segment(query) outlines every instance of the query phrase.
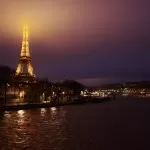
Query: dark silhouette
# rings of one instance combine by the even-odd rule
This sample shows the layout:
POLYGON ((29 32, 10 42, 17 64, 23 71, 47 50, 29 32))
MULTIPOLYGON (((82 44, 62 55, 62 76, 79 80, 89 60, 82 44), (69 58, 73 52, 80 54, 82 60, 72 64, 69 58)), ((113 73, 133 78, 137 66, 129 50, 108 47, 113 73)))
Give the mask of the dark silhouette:
POLYGON ((5 85, 3 84, 10 83, 12 80, 13 75, 15 72, 16 71, 8 66, 0 66, 0 85, 5 85))

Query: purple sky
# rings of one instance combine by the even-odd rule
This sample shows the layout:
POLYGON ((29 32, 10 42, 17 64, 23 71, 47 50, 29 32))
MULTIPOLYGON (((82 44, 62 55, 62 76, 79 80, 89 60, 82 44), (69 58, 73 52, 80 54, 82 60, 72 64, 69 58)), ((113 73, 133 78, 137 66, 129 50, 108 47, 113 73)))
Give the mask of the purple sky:
POLYGON ((22 24, 28 22, 30 31, 30 49, 33 60, 33 66, 37 75, 40 77, 48 77, 50 80, 55 81, 67 79, 76 79, 87 85, 97 85, 105 83, 122 82, 129 80, 146 80, 150 79, 150 10, 149 8, 150 4, 149 0, 71 0, 28 0, 24 1, 16 0, 2 0, 0 7, 0 64, 4 64, 9 65, 15 68, 17 64, 21 47, 22 33, 22 24))

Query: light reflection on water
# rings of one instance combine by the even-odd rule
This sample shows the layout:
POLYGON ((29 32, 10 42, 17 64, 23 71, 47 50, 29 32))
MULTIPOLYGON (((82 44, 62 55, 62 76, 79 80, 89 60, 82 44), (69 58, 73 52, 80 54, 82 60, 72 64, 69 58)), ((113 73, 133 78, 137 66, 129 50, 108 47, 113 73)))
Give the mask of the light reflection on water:
POLYGON ((25 111, 23 110, 18 110, 17 113, 20 118, 24 118, 24 115, 25 111))
POLYGON ((36 109, 28 110, 10 111, 0 112, 0 150, 13 150, 11 149, 18 150, 22 149, 37 150, 97 150, 106 149, 133 150, 150 149, 149 145, 150 125, 150 101, 136 101, 132 100, 128 101, 123 101, 118 100, 111 102, 103 104, 97 104, 72 106, 58 107, 36 109))
POLYGON ((4 116, 7 120, 8 119, 11 117, 11 113, 9 111, 5 111, 4 116))
POLYGON ((41 108, 41 116, 43 116, 44 117, 46 112, 46 108, 41 108))
POLYGON ((56 107, 51 107, 51 111, 54 112, 56 111, 56 107))
POLYGON ((27 110, 9 111, 11 112, 5 111, 3 115, 3 119, 1 120, 0 129, 0 135, 2 139, 1 141, 0 139, 0 145, 8 149, 13 149, 11 148, 18 149, 24 148, 31 149, 35 149, 33 148, 40 149, 43 145, 45 149, 54 148, 57 146, 56 145, 61 147, 62 142, 65 142, 65 139, 67 139, 67 128, 66 124, 67 124, 65 117, 65 110, 62 108, 58 108, 52 107, 54 108, 47 108, 49 109, 44 108, 32 110, 27 110))

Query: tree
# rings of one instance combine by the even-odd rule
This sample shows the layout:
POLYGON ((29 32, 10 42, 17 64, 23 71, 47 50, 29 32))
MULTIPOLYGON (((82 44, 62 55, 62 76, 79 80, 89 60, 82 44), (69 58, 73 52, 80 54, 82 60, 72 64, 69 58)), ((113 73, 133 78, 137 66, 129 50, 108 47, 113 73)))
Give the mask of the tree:
POLYGON ((12 81, 12 77, 15 72, 14 69, 13 69, 8 66, 0 66, 0 85, 3 85, 12 81))
POLYGON ((67 88, 68 90, 72 90, 74 95, 79 95, 82 89, 83 90, 84 89, 84 85, 83 85, 80 83, 74 80, 64 80, 62 83, 63 87, 67 88))

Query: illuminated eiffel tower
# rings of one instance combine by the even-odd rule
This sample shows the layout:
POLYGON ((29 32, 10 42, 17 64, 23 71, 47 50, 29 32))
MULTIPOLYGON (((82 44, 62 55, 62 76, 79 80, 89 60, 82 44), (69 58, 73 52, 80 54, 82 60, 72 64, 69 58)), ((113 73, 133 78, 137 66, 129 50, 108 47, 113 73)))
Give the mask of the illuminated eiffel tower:
POLYGON ((28 83, 35 82, 35 75, 33 71, 33 68, 31 63, 31 59, 29 47, 28 31, 28 26, 25 24, 23 28, 23 38, 21 51, 20 56, 19 63, 17 67, 15 77, 18 80, 16 81, 28 83))

